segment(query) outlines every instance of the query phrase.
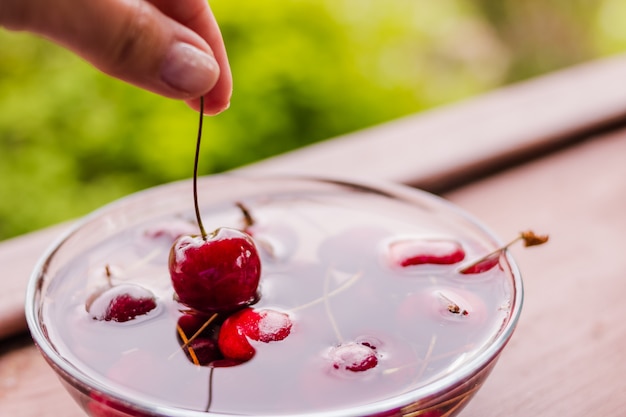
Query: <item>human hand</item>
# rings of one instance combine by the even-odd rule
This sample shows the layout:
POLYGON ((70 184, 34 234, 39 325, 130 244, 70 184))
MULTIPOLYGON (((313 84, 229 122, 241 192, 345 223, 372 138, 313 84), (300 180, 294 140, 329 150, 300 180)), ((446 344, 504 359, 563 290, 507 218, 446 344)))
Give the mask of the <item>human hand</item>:
POLYGON ((12 30, 23 30, 39 34, 71 50, 105 73, 155 93, 175 99, 183 99, 194 109, 199 111, 199 96, 205 96, 205 114, 216 114, 228 108, 232 89, 232 79, 223 40, 217 23, 206 0, 0 0, 0 25, 12 30))

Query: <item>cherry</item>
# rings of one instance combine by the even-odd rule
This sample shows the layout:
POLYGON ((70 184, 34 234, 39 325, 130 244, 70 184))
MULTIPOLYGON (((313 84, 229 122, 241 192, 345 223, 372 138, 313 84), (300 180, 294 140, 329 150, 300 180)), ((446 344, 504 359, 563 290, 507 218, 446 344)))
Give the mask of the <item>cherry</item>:
POLYGON ((269 309, 259 310, 258 311, 251 308, 246 308, 228 317, 223 323, 218 336, 218 345, 223 355, 228 359, 237 360, 243 362, 250 360, 255 354, 255 349, 250 343, 249 339, 266 343, 283 340, 290 334, 292 326, 292 322, 288 314, 269 309))
POLYGON ((257 300, 257 291, 261 270, 261 264, 257 249, 252 239, 247 233, 229 228, 219 228, 207 235, 202 222, 198 199, 198 165, 202 132, 204 100, 201 96, 200 101, 200 114, 194 163, 193 182, 193 197, 196 220, 200 231, 200 236, 184 235, 176 239, 170 251, 169 262, 169 270, 174 290, 178 301, 201 312, 230 312, 257 300))
POLYGON ((205 366, 210 365, 214 362, 224 359, 219 350, 216 341, 212 339, 204 337, 198 337, 190 342, 184 349, 184 351, 188 359, 193 363, 200 366, 205 366))
POLYGON ((199 314, 195 312, 187 312, 180 316, 177 322, 179 337, 181 332, 188 339, 200 332, 201 335, 209 337, 212 335, 215 330, 215 326, 207 326, 212 323, 217 324, 211 315, 199 314))
POLYGON ((215 316, 212 317, 199 314, 185 313, 178 319, 176 328, 178 339, 187 358, 196 365, 203 366, 211 365, 213 362, 224 359, 217 346, 216 337, 215 337, 219 324, 214 321, 215 316))
POLYGON ((458 272, 462 274, 477 274, 488 271, 498 265, 499 265, 500 257, 510 246, 519 241, 522 241, 525 247, 541 245, 547 242, 549 239, 549 235, 538 235, 531 230, 527 230, 519 233, 515 238, 504 245, 461 268, 458 272))
POLYGON ((486 257, 458 271, 462 274, 477 274, 489 271, 499 264, 500 260, 501 252, 496 252, 498 253, 493 253, 486 257))
POLYGON ((404 267, 427 264, 447 265, 457 263, 461 261, 465 258, 465 252, 461 244, 454 240, 446 239, 425 239, 408 238, 393 241, 389 245, 389 254, 394 265, 398 265, 404 267))
POLYGON ((87 305, 87 309, 94 319, 106 321, 124 322, 132 320, 139 316, 145 315, 157 307, 156 298, 150 291, 140 286, 133 284, 123 284, 109 288, 101 293, 87 305))
POLYGON ((334 369, 346 370, 354 372, 362 372, 375 367, 378 363, 378 358, 375 350, 375 346, 369 343, 362 343, 350 342, 334 347, 330 352, 330 357, 333 363, 334 369))
POLYGON ((183 236, 176 240, 170 252, 169 269, 172 283, 178 300, 185 305, 202 312, 228 312, 249 304, 257 300, 257 288, 260 280, 261 264, 256 248, 252 240, 246 233, 231 228, 220 228, 205 238, 201 236, 183 236))

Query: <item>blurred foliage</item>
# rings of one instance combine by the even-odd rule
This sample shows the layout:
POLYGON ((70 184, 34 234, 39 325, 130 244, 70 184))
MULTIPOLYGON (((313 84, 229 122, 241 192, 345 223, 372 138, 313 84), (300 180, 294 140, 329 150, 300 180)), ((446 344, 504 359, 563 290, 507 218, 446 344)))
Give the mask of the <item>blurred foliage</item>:
MULTIPOLYGON (((338 135, 472 96, 499 86, 601 56, 622 52, 626 46, 626 3, 622 0, 390 0, 267 0, 260 2, 237 0, 211 0, 211 4, 223 30, 236 83, 231 108, 219 117, 207 118, 200 172, 204 174, 219 172, 338 135)), ((66 51, 32 35, 0 30, 0 240, 83 214, 118 197, 156 184, 191 177, 197 116, 183 104, 156 96, 105 76, 66 51)))

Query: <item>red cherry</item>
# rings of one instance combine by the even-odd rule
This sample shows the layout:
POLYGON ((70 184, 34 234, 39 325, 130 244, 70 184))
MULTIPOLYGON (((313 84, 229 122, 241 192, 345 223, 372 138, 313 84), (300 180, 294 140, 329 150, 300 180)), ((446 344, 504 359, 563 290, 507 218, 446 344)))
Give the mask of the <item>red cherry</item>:
POLYGON ((185 348, 184 351, 188 359, 193 363, 200 366, 207 366, 212 364, 216 361, 222 361, 224 358, 218 348, 216 341, 212 339, 204 337, 198 337, 190 342, 185 348))
POLYGON ((459 271, 462 274, 477 274, 489 271, 499 264, 501 252, 496 252, 481 260, 469 266, 464 268, 459 271))
POLYGON ((200 314, 196 314, 191 312, 188 312, 179 317, 177 324, 180 329, 177 331, 182 332, 188 339, 194 335, 204 327, 204 328, 201 334, 205 336, 210 337, 213 331, 214 326, 206 326, 206 323, 211 319, 210 325, 213 321, 211 315, 200 314))
POLYGON ((182 303, 196 310, 209 313, 214 312, 228 312, 256 301, 261 269, 261 262, 256 248, 251 238, 245 233, 231 228, 220 228, 204 239, 200 236, 183 236, 176 240, 170 252, 169 269, 172 283, 178 299, 182 303))
POLYGON ((505 250, 518 241, 522 241, 525 247, 541 245, 549 241, 549 235, 539 235, 530 230, 528 230, 521 233, 506 244, 501 246, 494 251, 466 266, 460 269, 458 273, 465 274, 477 274, 488 271, 498 265, 501 257, 505 250))
POLYGON ((87 309, 94 319, 107 321, 124 322, 132 320, 139 316, 144 315, 155 309, 157 305, 155 296, 148 290, 140 286, 132 284, 122 284, 110 288, 98 295, 87 307, 87 309))
POLYGON ((447 265, 457 263, 461 261, 465 258, 465 252, 461 244, 456 241, 447 239, 412 239, 405 239, 397 240, 389 244, 389 255, 394 265, 398 265, 404 267, 416 265, 429 264, 447 265))
POLYGON ((378 363, 378 358, 374 346, 368 343, 362 343, 350 342, 333 348, 330 352, 330 357, 333 363, 333 368, 357 372, 362 372, 375 367, 378 363))
POLYGON ((258 311, 251 308, 247 308, 236 313, 225 320, 220 330, 218 338, 218 345, 222 353, 226 358, 236 360, 243 362, 251 359, 255 353, 254 347, 250 344, 249 339, 266 343, 283 340, 290 334, 292 326, 292 322, 288 314, 268 309, 258 311))
POLYGON ((200 314, 194 314, 188 313, 183 315, 178 319, 177 326, 177 335, 184 352, 189 360, 193 363, 200 366, 212 365, 216 361, 222 361, 224 358, 217 346, 216 335, 219 324, 214 321, 212 317, 200 314))

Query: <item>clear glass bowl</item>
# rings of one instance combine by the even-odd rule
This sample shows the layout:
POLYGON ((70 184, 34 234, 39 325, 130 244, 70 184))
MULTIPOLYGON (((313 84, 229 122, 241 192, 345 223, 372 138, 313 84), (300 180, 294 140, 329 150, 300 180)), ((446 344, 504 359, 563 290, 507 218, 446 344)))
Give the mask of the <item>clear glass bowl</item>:
MULTIPOLYGON (((407 275, 409 280, 429 280, 419 290, 408 287, 407 293, 443 294, 437 286, 466 294, 476 288, 498 295, 483 311, 470 309, 469 319, 487 323, 481 336, 455 335, 456 317, 450 321, 444 318, 435 327, 448 329, 437 337, 429 336, 412 348, 418 360, 412 364, 395 364, 382 373, 412 373, 404 386, 378 395, 375 387, 345 403, 306 405, 301 399, 277 408, 262 408, 257 412, 252 400, 240 412, 220 407, 204 411, 197 404, 185 405, 135 386, 125 387, 123 381, 98 370, 93 362, 106 362, 107 350, 98 353, 97 341, 75 350, 73 346, 91 338, 72 333, 90 325, 89 320, 72 318, 85 314, 84 301, 93 283, 93 265, 103 265, 96 253, 104 247, 106 253, 113 253, 119 245, 120 257, 132 257, 138 234, 127 231, 146 230, 165 221, 179 222, 194 218, 191 180, 153 188, 127 197, 104 207, 85 217, 51 247, 34 270, 27 292, 26 317, 35 343, 69 392, 89 415, 97 417, 171 416, 182 417, 249 415, 324 416, 398 416, 449 417, 457 414, 481 386, 513 332, 521 311, 523 290, 519 271, 508 253, 503 254, 496 272, 466 277, 455 276, 449 265, 422 266, 394 273, 407 275), (447 343, 456 356, 426 377, 437 356, 437 348, 447 343), (438 274, 449 274, 439 282, 438 274), (476 337, 471 344, 463 338, 476 337)), ((350 268, 356 260, 366 268, 385 269, 390 240, 383 229, 402 239, 418 236, 454 236, 467 247, 467 262, 500 246, 498 239, 475 219, 443 199, 409 187, 385 183, 359 183, 345 180, 295 177, 255 177, 228 174, 201 178, 199 184, 200 205, 206 228, 241 224, 241 214, 235 203, 242 203, 258 216, 261 229, 268 224, 263 249, 269 243, 273 249, 264 253, 262 288, 275 289, 278 281, 272 281, 272 271, 284 271, 285 266, 337 255, 331 262, 339 268, 350 268), (356 253, 373 236, 380 240, 373 257, 356 253), (348 241, 328 238, 337 231, 348 241), (319 248, 334 241, 329 251, 319 248)), ((180 306, 168 295, 169 287, 161 282, 155 290, 166 304, 158 316, 169 321, 180 306)), ((397 357, 380 349, 381 366, 397 357)), ((423 321, 410 319, 409 323, 418 335, 423 321)), ((378 315, 385 315, 396 306, 380 307, 378 315)), ((167 260, 162 260, 153 268, 163 268, 167 277, 167 260)), ((251 386, 273 385, 262 378, 251 386)), ((345 311, 337 309, 335 321, 340 322, 345 311)), ((327 384, 318 373, 315 387, 327 384)), ((142 262, 150 264, 153 254, 145 257, 142 262)), ((151 251, 144 247, 135 252, 145 254, 151 251)), ((156 258, 166 259, 166 248, 156 258)), ((348 302, 350 309, 363 303, 348 302)), ((288 386, 297 386, 299 381, 289 381, 288 386)), ((298 393, 287 393, 288 397, 298 398, 298 393)), ((384 299, 383 290, 376 297, 384 299)), ((324 363, 317 358, 314 364, 324 363)))

